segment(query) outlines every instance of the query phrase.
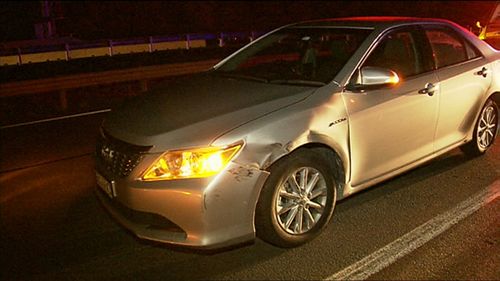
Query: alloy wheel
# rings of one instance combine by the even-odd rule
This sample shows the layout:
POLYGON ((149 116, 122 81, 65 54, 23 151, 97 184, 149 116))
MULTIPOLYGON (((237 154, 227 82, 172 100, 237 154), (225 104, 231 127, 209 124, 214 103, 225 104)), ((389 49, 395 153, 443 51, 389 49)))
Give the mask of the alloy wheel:
POLYGON ((478 145, 481 149, 485 149, 491 145, 495 137, 497 129, 498 118, 496 114, 496 111, 493 105, 489 105, 482 111, 480 119, 478 123, 477 133, 477 137, 478 145))
POLYGON ((324 176, 317 170, 311 167, 301 167, 288 175, 279 188, 279 193, 276 199, 275 208, 275 212, 278 223, 287 233, 296 235, 305 233, 314 227, 323 215, 328 197, 327 187, 324 176))

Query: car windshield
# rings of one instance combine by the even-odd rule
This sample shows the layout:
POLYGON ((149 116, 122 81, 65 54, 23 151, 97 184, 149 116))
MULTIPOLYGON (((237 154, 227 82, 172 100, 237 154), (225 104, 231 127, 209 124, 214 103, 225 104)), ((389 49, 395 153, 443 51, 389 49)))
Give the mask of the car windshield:
POLYGON ((256 42, 228 60, 214 71, 214 73, 238 79, 250 80, 271 83, 319 86, 332 81, 336 74, 340 71, 347 61, 371 31, 366 29, 349 28, 301 27, 290 27, 275 32, 256 42))

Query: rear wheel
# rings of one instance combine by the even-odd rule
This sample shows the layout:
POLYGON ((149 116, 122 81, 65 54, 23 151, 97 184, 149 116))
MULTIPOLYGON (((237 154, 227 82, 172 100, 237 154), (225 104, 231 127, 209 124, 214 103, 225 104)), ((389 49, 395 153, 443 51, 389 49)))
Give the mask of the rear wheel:
POLYGON ((494 101, 490 99, 488 99, 483 108, 476 122, 472 141, 466 144, 461 147, 462 151, 467 155, 473 157, 481 155, 485 153, 488 149, 494 142, 497 134, 498 126, 498 107, 494 101))
POLYGON ((326 149, 321 153, 314 149, 302 149, 290 155, 273 165, 270 170, 271 173, 263 188, 256 210, 256 227, 257 235, 263 240, 280 247, 294 247, 307 242, 316 237, 327 224, 332 215, 336 199, 336 182, 334 178, 334 169, 325 156, 326 149))

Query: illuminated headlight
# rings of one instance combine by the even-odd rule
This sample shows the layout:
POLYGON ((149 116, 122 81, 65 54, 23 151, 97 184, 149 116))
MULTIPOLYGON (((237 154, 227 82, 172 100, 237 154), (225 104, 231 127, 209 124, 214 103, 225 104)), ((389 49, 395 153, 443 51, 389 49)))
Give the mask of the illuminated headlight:
POLYGON ((148 168, 141 178, 146 181, 165 180, 209 177, 218 173, 224 169, 229 162, 236 154, 242 146, 240 143, 229 147, 212 147, 188 150, 170 151, 165 153, 148 168))

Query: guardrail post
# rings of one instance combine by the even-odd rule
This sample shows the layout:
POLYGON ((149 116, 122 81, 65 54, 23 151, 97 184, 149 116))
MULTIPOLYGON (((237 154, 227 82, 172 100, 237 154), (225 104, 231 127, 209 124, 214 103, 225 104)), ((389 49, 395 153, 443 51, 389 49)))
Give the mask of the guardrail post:
POLYGON ((255 32, 253 31, 251 31, 250 36, 250 41, 251 43, 254 39, 255 41, 255 32))
POLYGON ((149 52, 152 53, 153 49, 153 37, 151 36, 149 36, 149 52))
POLYGON ((113 56, 113 44, 112 40, 108 40, 109 51, 109 55, 112 56, 113 56))
POLYGON ((65 43, 65 57, 67 62, 70 58, 69 51, 69 44, 67 43, 65 43))
POLYGON ((65 89, 63 89, 59 91, 59 99, 61 108, 64 112, 67 111, 68 108, 67 93, 65 89))
POLYGON ((191 46, 190 37, 188 33, 186 36, 186 49, 187 49, 189 50, 191 46))
POLYGON ((22 58, 21 49, 19 48, 17 48, 18 56, 18 64, 21 65, 22 65, 22 58))
POLYGON ((224 42, 223 35, 224 35, 221 31, 219 39, 219 47, 223 47, 224 46, 224 42))

